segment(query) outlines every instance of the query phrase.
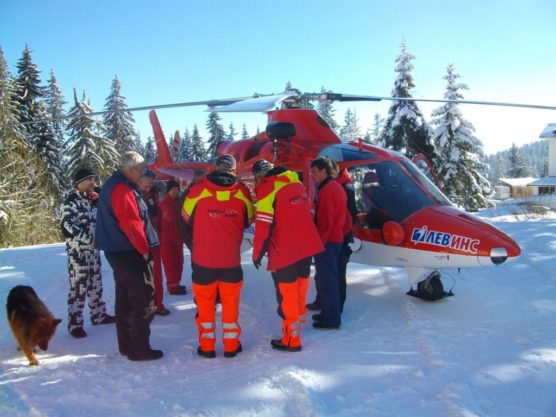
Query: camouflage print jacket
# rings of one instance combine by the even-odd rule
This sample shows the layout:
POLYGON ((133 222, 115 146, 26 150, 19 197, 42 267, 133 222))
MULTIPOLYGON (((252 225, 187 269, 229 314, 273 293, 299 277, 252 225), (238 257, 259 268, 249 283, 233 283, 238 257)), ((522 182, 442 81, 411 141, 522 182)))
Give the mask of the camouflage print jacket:
POLYGON ((90 194, 85 192, 79 192, 73 189, 66 196, 62 205, 62 216, 61 225, 62 233, 66 240, 66 245, 74 248, 78 247, 82 249, 93 249, 97 211, 96 202, 98 195, 95 193, 90 194))

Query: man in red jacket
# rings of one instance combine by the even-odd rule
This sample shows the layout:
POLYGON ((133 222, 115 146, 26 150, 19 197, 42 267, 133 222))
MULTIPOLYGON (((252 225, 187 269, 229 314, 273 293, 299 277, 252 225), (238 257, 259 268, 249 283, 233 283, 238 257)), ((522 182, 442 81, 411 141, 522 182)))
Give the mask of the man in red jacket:
POLYGON ((163 357, 163 351, 150 348, 150 324, 155 310, 154 301, 154 288, 149 248, 159 245, 158 236, 150 220, 147 207, 136 186, 145 166, 144 158, 135 152, 127 152, 123 155, 117 171, 106 181, 101 190, 98 208, 95 238, 97 248, 104 251, 106 257, 112 268, 115 282, 115 304, 117 337, 120 353, 133 361, 155 360, 163 357))
POLYGON ((224 357, 231 358, 243 350, 240 341, 239 310, 240 294, 243 283, 243 271, 241 267, 240 249, 243 238, 244 229, 251 223, 254 213, 250 190, 235 177, 236 160, 233 156, 226 154, 217 158, 215 171, 205 176, 192 186, 184 202, 182 214, 186 223, 192 226, 192 286, 198 311, 196 321, 198 327, 199 345, 197 352, 200 356, 207 358, 215 358, 215 302, 218 293, 222 307, 222 318, 224 357))
POLYGON ((315 282, 322 313, 313 315, 314 322, 313 327, 321 329, 338 329, 341 324, 341 314, 340 285, 338 271, 338 261, 344 238, 351 228, 352 224, 350 215, 347 209, 347 197, 341 185, 332 179, 332 167, 329 159, 319 158, 311 162, 311 175, 318 186, 318 194, 316 204, 316 225, 325 248, 324 252, 315 255, 315 266, 316 270, 315 282))
POLYGON ((256 192, 257 204, 253 256, 254 265, 258 268, 264 255, 268 252, 268 264, 267 269, 271 271, 275 286, 278 305, 278 313, 283 320, 281 338, 272 340, 271 345, 274 349, 293 352, 301 350, 301 326, 307 311, 305 305, 310 273, 311 257, 324 249, 312 218, 307 194, 296 173, 281 167, 275 167, 266 160, 259 160, 253 166, 252 171, 257 181, 256 192))
POLYGON ((178 199, 180 190, 179 185, 176 181, 171 180, 167 182, 167 193, 160 203, 160 228, 161 252, 162 262, 166 276, 166 281, 168 292, 172 295, 183 295, 187 293, 186 287, 180 284, 183 270, 184 259, 183 250, 183 240, 179 230, 178 218, 180 211, 178 204, 178 199))

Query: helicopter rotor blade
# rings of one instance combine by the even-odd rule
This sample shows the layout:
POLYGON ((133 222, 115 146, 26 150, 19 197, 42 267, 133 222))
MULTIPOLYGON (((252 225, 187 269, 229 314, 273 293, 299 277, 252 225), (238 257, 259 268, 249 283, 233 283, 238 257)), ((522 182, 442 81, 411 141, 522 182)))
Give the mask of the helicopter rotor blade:
POLYGON ((247 100, 237 101, 229 104, 221 105, 208 105, 209 109, 206 111, 221 112, 264 112, 275 109, 283 101, 295 96, 295 94, 285 92, 281 94, 267 95, 256 97, 245 99, 247 100))
POLYGON ((497 106, 524 108, 547 110, 556 110, 556 106, 543 105, 519 103, 470 100, 459 100, 437 99, 428 99, 408 97, 367 96, 346 94, 328 93, 323 94, 314 94, 314 96, 327 96, 329 100, 345 102, 356 101, 380 101, 384 100, 395 101, 408 101, 431 102, 443 103, 466 104, 497 106))

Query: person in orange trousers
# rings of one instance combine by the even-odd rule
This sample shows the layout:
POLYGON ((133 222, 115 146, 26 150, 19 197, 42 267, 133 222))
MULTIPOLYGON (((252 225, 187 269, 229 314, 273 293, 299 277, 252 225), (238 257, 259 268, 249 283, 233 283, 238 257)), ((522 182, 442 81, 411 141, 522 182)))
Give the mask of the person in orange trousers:
POLYGON ((282 338, 270 340, 272 348, 283 351, 295 352, 302 350, 301 335, 301 326, 304 322, 307 311, 306 302, 312 256, 324 250, 322 243, 312 217, 310 204, 306 191, 297 174, 282 167, 275 167, 267 160, 258 160, 251 168, 257 182, 256 190, 256 217, 253 254, 253 262, 257 270, 261 265, 262 258, 268 251, 268 262, 267 269, 271 272, 275 285, 278 304, 278 313, 282 319, 282 338))
POLYGON ((199 344, 197 354, 208 359, 216 357, 215 304, 218 293, 222 307, 222 321, 224 356, 228 358, 234 357, 243 350, 240 340, 239 310, 241 289, 243 284, 243 271, 241 266, 240 249, 245 228, 252 222, 254 210, 250 192, 245 185, 240 182, 235 175, 236 162, 233 156, 225 154, 217 158, 215 171, 202 178, 191 187, 183 205, 182 215, 186 223, 192 227, 192 287, 197 308, 196 323, 198 328, 199 344))
MULTIPOLYGON (((147 204, 148 209, 151 221, 157 232, 160 234, 160 211, 157 190, 154 186, 155 175, 151 170, 146 170, 142 175, 138 184, 138 188, 147 204)), ((155 301, 156 309, 155 314, 164 316, 170 314, 169 310, 165 308, 163 301, 163 295, 164 291, 163 286, 162 261, 161 262, 160 246, 150 248, 150 253, 153 260, 153 277, 155 292, 155 301)))

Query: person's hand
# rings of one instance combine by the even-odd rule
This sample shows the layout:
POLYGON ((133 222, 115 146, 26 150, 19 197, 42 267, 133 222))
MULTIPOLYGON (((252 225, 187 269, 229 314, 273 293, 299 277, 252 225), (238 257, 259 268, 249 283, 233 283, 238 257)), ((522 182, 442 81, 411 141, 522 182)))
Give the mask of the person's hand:
POLYGON ((147 252, 142 255, 145 261, 148 262, 150 257, 150 254, 151 253, 147 252))
POLYGON ((258 270, 259 269, 261 265, 261 261, 259 260, 257 260, 253 259, 253 263, 255 267, 258 270))

